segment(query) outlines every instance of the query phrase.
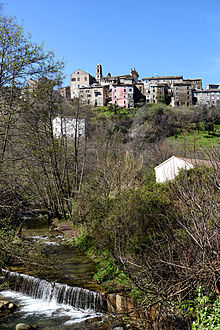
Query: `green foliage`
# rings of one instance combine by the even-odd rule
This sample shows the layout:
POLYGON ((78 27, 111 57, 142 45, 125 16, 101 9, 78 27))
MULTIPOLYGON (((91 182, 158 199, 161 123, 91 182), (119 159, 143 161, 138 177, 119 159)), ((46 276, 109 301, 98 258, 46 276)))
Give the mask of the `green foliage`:
MULTIPOLYGON (((183 149, 192 150, 195 146, 198 148, 202 148, 209 149, 214 145, 218 145, 220 141, 220 136, 219 138, 218 133, 220 130, 220 125, 214 125, 214 129, 213 131, 209 131, 203 128, 204 127, 201 123, 199 132, 196 127, 192 125, 190 129, 184 130, 183 129, 181 133, 176 133, 175 136, 169 137, 168 139, 176 144, 178 144, 179 148, 179 149, 183 149)), ((207 125, 206 128, 208 128, 207 125)))
POLYGON ((94 279, 99 283, 100 283, 111 280, 118 276, 120 273, 119 269, 116 267, 114 261, 112 257, 107 253, 103 253, 101 258, 97 266, 97 272, 94 276, 94 279), (107 254, 108 254, 108 257, 106 259, 107 254))
POLYGON ((14 235, 15 235, 13 230, 9 229, 9 227, 3 226, 0 230, 0 268, 4 267, 6 265, 10 264, 10 260, 11 260, 10 256, 4 248, 9 244, 11 244, 12 240, 14 239, 14 235))
POLYGON ((119 117, 119 118, 124 116, 125 117, 133 117, 135 114, 137 110, 137 108, 125 108, 109 106, 97 106, 93 108, 99 118, 112 118, 119 117))
POLYGON ((220 297, 218 296, 208 294, 208 292, 203 292, 202 288, 198 287, 196 291, 192 294, 191 294, 189 299, 185 299, 179 304, 177 304, 177 310, 182 313, 187 317, 189 317, 193 319, 192 326, 192 330, 203 329, 216 329, 214 330, 220 329, 220 297))
POLYGON ((165 103, 166 105, 166 99, 165 94, 162 94, 157 96, 157 101, 161 103, 165 103))
POLYGON ((73 242, 75 246, 79 247, 79 249, 83 251, 88 253, 91 248, 92 248, 93 244, 93 237, 87 232, 86 232, 82 229, 81 228, 80 233, 76 238, 74 238, 73 242))

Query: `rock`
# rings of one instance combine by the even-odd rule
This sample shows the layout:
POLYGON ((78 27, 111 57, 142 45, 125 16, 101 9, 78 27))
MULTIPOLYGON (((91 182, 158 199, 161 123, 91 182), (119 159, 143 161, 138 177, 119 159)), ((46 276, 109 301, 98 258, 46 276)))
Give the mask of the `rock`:
POLYGON ((0 310, 4 309, 5 305, 1 302, 0 303, 0 310))
POLYGON ((0 311, 6 311, 11 312, 17 309, 16 303, 15 305, 13 302, 12 302, 5 300, 0 300, 0 311))
POLYGON ((91 324, 97 322, 101 322, 102 321, 102 317, 97 317, 99 316, 92 318, 85 321, 85 324, 91 324))
POLYGON ((37 328, 30 326, 32 325, 22 323, 18 323, 20 324, 17 324, 15 329, 18 330, 26 330, 31 329, 35 329, 37 328))
POLYGON ((0 300, 0 303, 4 305, 5 306, 7 306, 10 302, 6 300, 0 300))
POLYGON ((9 303, 7 307, 9 310, 13 310, 17 309, 17 306, 13 303, 9 303))

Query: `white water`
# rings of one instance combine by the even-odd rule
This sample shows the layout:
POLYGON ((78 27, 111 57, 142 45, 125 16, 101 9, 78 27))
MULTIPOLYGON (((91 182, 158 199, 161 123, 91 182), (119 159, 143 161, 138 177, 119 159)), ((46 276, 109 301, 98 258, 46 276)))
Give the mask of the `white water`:
MULTIPOLYGON (((55 245, 59 246, 59 243, 58 243, 54 241, 50 241, 48 236, 44 236, 36 235, 37 236, 32 236, 31 239, 33 239, 33 240, 38 242, 41 241, 47 245, 55 245)), ((57 235, 56 238, 56 239, 61 238, 63 237, 61 235, 57 235)))
POLYGON ((0 291, 0 297, 3 299, 10 299, 10 301, 13 301, 19 305, 19 320, 22 320, 25 324, 25 320, 39 322, 37 321, 43 318, 46 322, 46 319, 51 320, 60 319, 60 321, 63 326, 72 324, 87 320, 87 319, 96 317, 97 316, 101 316, 103 314, 89 310, 78 310, 71 306, 63 304, 58 304, 53 300, 49 302, 45 300, 41 299, 34 299, 28 296, 21 293, 15 292, 10 290, 0 291))
MULTIPOLYGON (((12 301, 18 305, 18 310, 13 313, 11 317, 2 320, 0 324, 0 330, 10 330, 15 329, 16 324, 21 323, 34 324, 38 325, 41 329, 49 330, 64 329, 66 330, 79 329, 87 327, 84 322, 93 322, 91 321, 86 321, 97 317, 103 318, 101 296, 96 292, 85 289, 75 287, 71 287, 65 284, 57 283, 52 283, 30 276, 13 272, 4 271, 4 275, 9 279, 11 278, 12 282, 11 290, 0 291, 0 299, 4 299, 12 301)), ((45 244, 54 246, 59 244, 46 235, 42 236, 37 235, 31 238, 37 241, 41 241, 45 244)), ((88 329, 91 329, 92 324, 88 324, 88 329)))

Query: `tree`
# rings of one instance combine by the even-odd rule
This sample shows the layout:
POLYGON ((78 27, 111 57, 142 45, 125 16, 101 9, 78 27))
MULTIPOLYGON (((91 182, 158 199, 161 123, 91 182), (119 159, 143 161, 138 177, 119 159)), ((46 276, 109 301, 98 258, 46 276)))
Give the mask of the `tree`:
POLYGON ((40 77, 45 77, 50 80, 54 87, 60 83, 61 75, 61 71, 63 67, 63 63, 56 60, 53 52, 45 50, 43 44, 39 45, 31 41, 30 35, 25 35, 22 27, 18 24, 16 19, 2 14, 0 17, 0 174, 2 178, 0 185, 0 219, 6 215, 9 219, 17 214, 18 209, 24 204, 24 200, 22 190, 25 191, 25 182, 20 186, 21 165, 20 160, 25 157, 23 142, 20 139, 21 128, 20 126, 21 114, 21 108, 24 101, 24 86, 29 78, 36 79, 40 77))
POLYGON ((22 91, 20 89, 30 78, 37 79, 43 76, 56 81, 56 85, 60 83, 61 75, 61 71, 63 67, 63 62, 56 60, 53 51, 46 51, 44 48, 44 43, 39 45, 31 41, 31 37, 29 34, 25 35, 22 26, 18 24, 16 18, 2 15, 0 17, 0 102, 1 128, 0 135, 1 139, 0 144, 0 167, 5 155, 11 127, 16 120, 16 114, 19 108, 18 103, 18 93, 22 91))
POLYGON ((29 34, 25 35, 24 32, 23 27, 17 23, 17 20, 13 17, 8 17, 4 15, 0 17, 0 87, 7 86, 13 87, 22 85, 28 78, 32 77, 32 79, 38 78, 42 76, 46 76, 51 79, 54 79, 54 74, 56 74, 56 79, 61 77, 56 73, 60 74, 63 67, 63 63, 55 60, 54 51, 45 51, 43 43, 39 45, 31 41, 31 37, 29 34))

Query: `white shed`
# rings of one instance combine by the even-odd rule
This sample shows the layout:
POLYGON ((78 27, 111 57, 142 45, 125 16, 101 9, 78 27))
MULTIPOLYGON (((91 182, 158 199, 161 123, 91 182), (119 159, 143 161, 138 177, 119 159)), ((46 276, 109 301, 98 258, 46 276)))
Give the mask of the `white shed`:
POLYGON ((53 121, 53 134, 57 137, 65 136, 69 138, 74 138, 77 130, 77 137, 79 137, 81 135, 85 135, 86 124, 86 120, 84 119, 79 119, 68 117, 56 117, 53 121))
POLYGON ((192 163, 191 163, 189 159, 187 159, 187 161, 183 158, 175 157, 177 156, 172 156, 172 157, 168 159, 154 168, 156 175, 156 181, 157 183, 161 183, 169 180, 173 180, 177 174, 178 174, 181 169, 185 169, 186 170, 191 169, 194 167, 192 163))

